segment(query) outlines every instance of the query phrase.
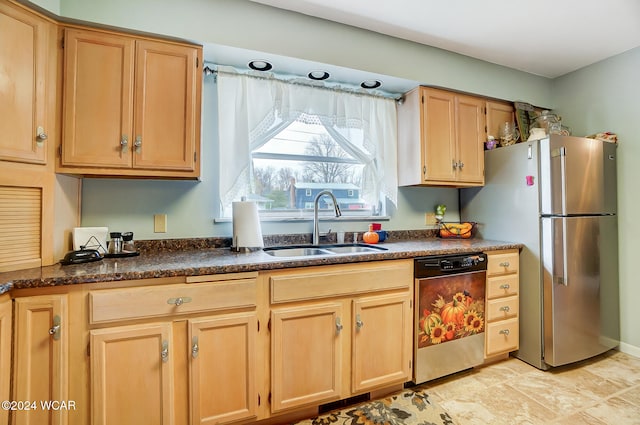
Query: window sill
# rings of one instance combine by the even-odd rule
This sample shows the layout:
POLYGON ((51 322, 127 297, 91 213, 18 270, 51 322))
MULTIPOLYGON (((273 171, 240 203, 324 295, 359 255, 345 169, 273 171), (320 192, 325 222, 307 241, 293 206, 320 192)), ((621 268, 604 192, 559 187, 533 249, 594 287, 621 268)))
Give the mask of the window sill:
MULTIPOLYGON (((367 222, 388 221, 392 218, 389 216, 365 216, 343 217, 338 218, 331 216, 320 216, 320 220, 324 222, 328 221, 337 222, 367 222)), ((302 217, 298 218, 288 217, 261 217, 259 222, 271 222, 290 223, 313 222, 313 217, 302 217)), ((214 218, 213 223, 228 223, 232 222, 232 218, 223 217, 221 218, 214 218)))

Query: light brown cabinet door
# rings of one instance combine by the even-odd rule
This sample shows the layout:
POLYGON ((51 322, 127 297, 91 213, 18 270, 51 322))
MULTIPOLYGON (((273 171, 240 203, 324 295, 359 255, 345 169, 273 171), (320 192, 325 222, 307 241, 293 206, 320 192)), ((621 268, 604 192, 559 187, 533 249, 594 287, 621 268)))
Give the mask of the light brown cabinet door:
POLYGON ((254 312, 189 320, 190 364, 191 425, 227 423, 255 417, 257 406, 256 375, 256 358, 257 318, 254 312))
POLYGON ((131 38, 91 31, 69 29, 65 30, 65 48, 63 134, 62 166, 112 167, 130 168, 132 164, 133 100, 133 87, 135 42, 131 38))
POLYGON ((48 56, 47 48, 51 23, 19 7, 3 1, 0 5, 0 26, 2 33, 0 37, 0 108, 0 160, 42 164, 46 163, 46 141, 37 136, 42 133, 46 134, 46 101, 48 56), (40 132, 37 127, 42 127, 40 132))
POLYGON ((456 159, 457 181, 465 183, 484 183, 484 155, 485 129, 485 116, 484 112, 485 100, 469 96, 456 95, 456 144, 457 148, 456 155, 456 159))
POLYGON ((198 58, 196 49, 189 47, 144 40, 137 41, 135 99, 134 168, 141 168, 194 171, 196 162, 195 156, 197 143, 196 114, 199 112, 197 90, 198 73, 196 63, 198 58))
POLYGON ((412 317, 409 296, 405 294, 374 296, 353 300, 353 308, 352 379, 352 393, 358 393, 386 385, 403 382, 409 380, 411 375, 410 364, 412 356, 412 317))
POLYGON ((499 129, 501 123, 508 122, 514 122, 515 124, 514 109, 513 104, 493 101, 486 101, 487 136, 492 135, 498 142, 500 138, 499 129))
MULTIPOLYGON (((12 303, 9 294, 0 295, 0 400, 11 400, 10 395, 10 387, 11 355, 12 303)), ((0 411, 0 424, 8 424, 8 419, 9 409, 2 408, 0 411)))
POLYGON ((422 116, 424 133, 422 142, 424 155, 423 162, 423 180, 427 182, 431 181, 454 182, 457 177, 455 164, 457 160, 456 156, 455 109, 455 97, 454 93, 434 89, 422 88, 423 109, 422 116))
POLYGON ((307 405, 319 404, 328 401, 341 399, 342 362, 341 351, 343 336, 348 324, 343 321, 342 303, 321 303, 295 307, 274 309, 271 313, 271 392, 272 398, 271 408, 273 413, 307 405))
POLYGON ((135 38, 127 36, 90 30, 65 29, 65 51, 63 133, 61 169, 65 172, 84 174, 146 176, 196 177, 199 173, 200 119, 201 79, 199 72, 201 49, 196 47, 135 38))
POLYGON ((130 425, 147 424, 170 425, 174 424, 173 365, 172 328, 170 323, 152 323, 136 325, 116 327, 90 331, 91 371, 91 409, 92 425, 130 425))
MULTIPOLYGON (((43 295, 15 299, 15 330, 14 339, 15 347, 13 393, 12 399, 18 401, 67 401, 68 397, 68 304, 67 295, 43 295)), ((47 424, 63 425, 67 423, 67 410, 44 409, 38 404, 36 409, 14 411, 14 425, 47 424)))
POLYGON ((423 182, 442 185, 461 186, 484 184, 484 154, 485 128, 484 99, 464 95, 447 91, 422 87, 422 125, 423 133, 422 137, 423 167, 423 182))

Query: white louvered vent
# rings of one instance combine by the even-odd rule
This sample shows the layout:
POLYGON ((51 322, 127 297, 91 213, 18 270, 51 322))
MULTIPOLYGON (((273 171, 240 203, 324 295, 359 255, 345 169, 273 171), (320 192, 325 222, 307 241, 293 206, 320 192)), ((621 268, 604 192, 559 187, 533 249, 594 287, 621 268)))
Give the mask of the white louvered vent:
POLYGON ((41 224, 42 192, 40 188, 0 186, 0 272, 41 266, 41 224))

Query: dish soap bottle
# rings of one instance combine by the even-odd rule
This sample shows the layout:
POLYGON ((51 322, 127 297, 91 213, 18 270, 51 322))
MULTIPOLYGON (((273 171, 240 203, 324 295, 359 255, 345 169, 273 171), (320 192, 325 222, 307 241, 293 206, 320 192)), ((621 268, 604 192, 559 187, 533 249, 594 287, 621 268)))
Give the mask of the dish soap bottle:
POLYGON ((372 244, 376 244, 379 240, 379 235, 373 230, 373 226, 374 225, 370 224, 368 230, 368 231, 363 234, 363 240, 365 243, 372 244))

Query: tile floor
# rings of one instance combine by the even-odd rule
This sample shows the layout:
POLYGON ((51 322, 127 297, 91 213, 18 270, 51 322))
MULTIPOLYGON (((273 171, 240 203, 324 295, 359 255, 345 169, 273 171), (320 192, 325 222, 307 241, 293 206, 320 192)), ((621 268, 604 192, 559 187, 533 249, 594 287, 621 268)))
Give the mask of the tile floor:
POLYGON ((595 358, 549 371, 541 371, 517 359, 513 358, 436 380, 422 385, 428 392, 452 417, 457 425, 544 424, 579 425, 621 425, 640 424, 640 359, 617 351, 611 351, 595 358))

